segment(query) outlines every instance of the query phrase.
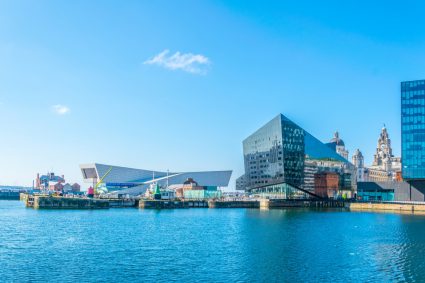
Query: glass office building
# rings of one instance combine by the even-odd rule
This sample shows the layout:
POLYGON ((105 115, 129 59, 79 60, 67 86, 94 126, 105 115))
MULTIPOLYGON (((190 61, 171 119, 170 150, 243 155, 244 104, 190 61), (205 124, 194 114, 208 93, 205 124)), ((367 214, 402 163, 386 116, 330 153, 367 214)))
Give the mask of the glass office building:
POLYGON ((245 188, 249 193, 274 195, 285 198, 304 198, 311 194, 311 191, 303 190, 306 160, 316 160, 333 161, 341 164, 348 163, 348 161, 293 122, 283 115, 280 114, 243 141, 244 163, 245 169, 244 182, 239 182, 244 184, 245 188))
POLYGON ((408 181, 411 180, 425 179, 425 80, 418 80, 416 81, 407 81, 401 83, 401 113, 402 139, 402 178, 408 181))
POLYGON ((270 184, 279 183, 284 181, 293 185, 299 186, 302 184, 303 176, 301 168, 304 166, 304 133, 302 129, 284 117, 279 115, 249 137, 243 142, 244 154, 245 173, 247 177, 247 182, 249 187, 256 187, 270 184), (286 135, 282 135, 285 130, 286 135))

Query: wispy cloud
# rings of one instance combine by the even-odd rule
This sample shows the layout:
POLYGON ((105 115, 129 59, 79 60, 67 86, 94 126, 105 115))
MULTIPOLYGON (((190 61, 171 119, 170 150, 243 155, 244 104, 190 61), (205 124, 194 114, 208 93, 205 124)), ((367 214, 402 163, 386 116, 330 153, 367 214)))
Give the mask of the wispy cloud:
POLYGON ((69 113, 70 111, 70 109, 66 106, 58 104, 57 105, 53 105, 52 108, 52 109, 56 114, 60 115, 64 115, 69 113))
POLYGON ((169 56, 169 50, 165 50, 144 62, 144 64, 151 65, 155 65, 163 67, 167 69, 174 70, 182 70, 190 73, 197 74, 206 74, 208 65, 212 62, 205 56, 200 54, 184 53, 177 52, 169 56))

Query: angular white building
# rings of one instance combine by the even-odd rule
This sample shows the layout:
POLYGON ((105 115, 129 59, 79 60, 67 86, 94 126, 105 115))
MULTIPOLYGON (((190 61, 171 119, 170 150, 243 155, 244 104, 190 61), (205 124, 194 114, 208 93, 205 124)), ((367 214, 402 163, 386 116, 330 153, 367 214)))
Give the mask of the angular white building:
POLYGON ((149 187, 152 183, 156 183, 162 187, 174 185, 182 185, 187 179, 191 178, 197 182, 200 186, 211 187, 227 187, 232 173, 232 170, 220 171, 186 172, 167 172, 130 168, 118 166, 95 163, 90 164, 81 164, 80 167, 85 183, 90 183, 94 185, 100 182, 99 187, 104 191, 109 193, 118 192, 121 194, 138 195, 143 194, 149 187))

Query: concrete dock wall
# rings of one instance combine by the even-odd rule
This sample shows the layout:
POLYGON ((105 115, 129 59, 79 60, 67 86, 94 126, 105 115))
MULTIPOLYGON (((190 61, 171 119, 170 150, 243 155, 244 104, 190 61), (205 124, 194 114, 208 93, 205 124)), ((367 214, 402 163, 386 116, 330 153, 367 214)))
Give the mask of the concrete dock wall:
POLYGON ((380 211, 403 212, 418 213, 425 214, 425 203, 382 203, 362 202, 355 202, 351 203, 346 203, 346 207, 354 211, 359 210, 380 211))
POLYGON ((26 203, 26 207, 32 207, 36 209, 102 209, 109 208, 109 201, 105 200, 85 198, 68 198, 64 197, 42 196, 28 196, 26 203))
POLYGON ((220 208, 249 208, 262 209, 285 208, 308 207, 340 208, 344 208, 344 201, 335 201, 331 200, 325 201, 299 200, 266 199, 260 200, 219 200, 199 201, 176 201, 154 200, 139 200, 139 208, 146 209, 162 209, 185 208, 199 207, 204 208, 208 207, 213 209, 220 208))
POLYGON ((137 207, 138 205, 138 200, 132 199, 106 199, 109 203, 109 207, 112 208, 122 208, 133 207, 137 207))
POLYGON ((25 204, 27 200, 29 195, 26 193, 20 193, 19 198, 19 200, 25 202, 25 204))
POLYGON ((20 198, 20 193, 18 192, 1 191, 0 191, 0 200, 19 200, 20 198))
POLYGON ((255 200, 249 201, 222 201, 210 200, 208 203, 208 207, 211 208, 259 208, 260 206, 260 202, 255 200))
POLYGON ((208 203, 209 202, 200 200, 198 201, 180 201, 158 200, 139 200, 139 205, 138 207, 142 209, 167 209, 188 208, 206 208, 208 207, 208 203))
POLYGON ((286 208, 294 208, 298 207, 311 208, 345 208, 345 201, 327 200, 295 200, 273 199, 261 199, 260 202, 260 209, 286 208))

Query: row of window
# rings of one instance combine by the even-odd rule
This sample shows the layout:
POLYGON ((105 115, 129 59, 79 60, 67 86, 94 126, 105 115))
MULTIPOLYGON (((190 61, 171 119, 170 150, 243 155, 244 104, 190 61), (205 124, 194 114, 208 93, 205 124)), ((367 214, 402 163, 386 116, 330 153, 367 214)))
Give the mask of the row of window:
POLYGON ((415 134, 420 134, 425 132, 423 125, 419 124, 415 124, 417 125, 403 125, 402 128, 402 133, 403 135, 407 135, 411 134, 413 136, 415 134))
POLYGON ((409 99, 413 98, 420 97, 422 98, 425 94, 425 88, 420 88, 419 90, 413 91, 402 91, 401 94, 401 98, 404 99, 409 99))
POLYGON ((422 106, 418 107, 408 107, 402 108, 401 113, 402 111, 402 117, 412 115, 424 116, 425 110, 425 108, 423 104, 422 106))
POLYGON ((402 118, 402 122, 403 124, 414 123, 423 123, 425 120, 425 116, 413 115, 411 116, 403 116, 402 118))
POLYGON ((425 86, 425 80, 416 80, 418 81, 414 81, 402 82, 401 84, 402 90, 409 90, 407 89, 418 87, 425 86))

